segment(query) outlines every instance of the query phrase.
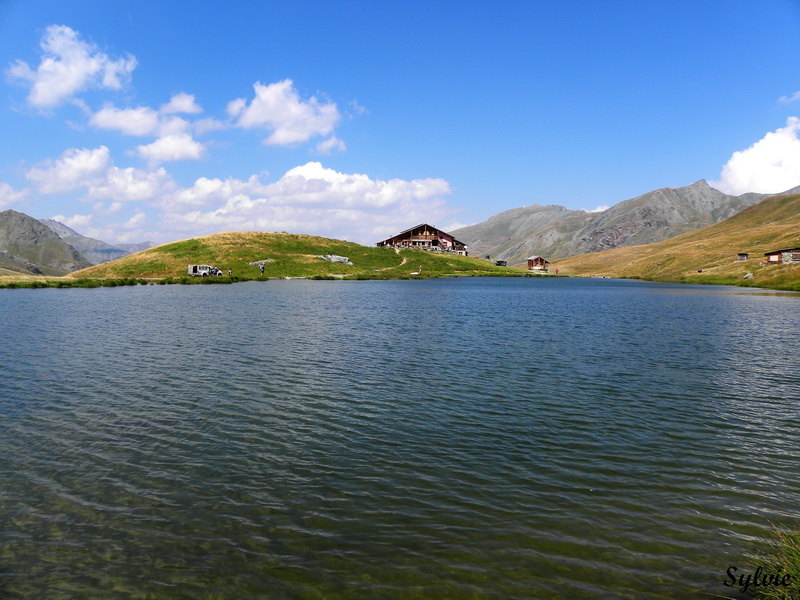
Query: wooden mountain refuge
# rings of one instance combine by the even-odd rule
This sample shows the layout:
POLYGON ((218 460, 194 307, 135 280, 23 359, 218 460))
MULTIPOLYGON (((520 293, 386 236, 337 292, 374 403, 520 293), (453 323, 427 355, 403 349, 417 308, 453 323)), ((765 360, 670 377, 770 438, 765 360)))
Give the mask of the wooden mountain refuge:
POLYGON ((772 251, 765 254, 768 264, 785 264, 800 263, 800 247, 793 248, 790 248, 772 251))
POLYGON ((453 253, 467 256, 467 245, 456 239, 450 234, 427 224, 423 223, 377 243, 377 247, 406 248, 412 248, 453 253))
POLYGON ((527 258, 528 270, 538 270, 547 271, 547 266, 550 262, 540 256, 536 255, 527 258))

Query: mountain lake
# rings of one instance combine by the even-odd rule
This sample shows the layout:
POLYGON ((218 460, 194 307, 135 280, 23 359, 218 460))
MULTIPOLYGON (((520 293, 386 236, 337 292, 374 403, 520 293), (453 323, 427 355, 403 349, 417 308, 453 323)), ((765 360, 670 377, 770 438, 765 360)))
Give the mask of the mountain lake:
POLYGON ((764 290, 575 278, 463 278, 410 281, 279 281, 208 285, 0 291, 0 537, 0 597, 5 599, 402 598, 679 598, 738 595, 725 572, 753 572, 753 553, 777 524, 796 528, 800 512, 800 295, 764 290))

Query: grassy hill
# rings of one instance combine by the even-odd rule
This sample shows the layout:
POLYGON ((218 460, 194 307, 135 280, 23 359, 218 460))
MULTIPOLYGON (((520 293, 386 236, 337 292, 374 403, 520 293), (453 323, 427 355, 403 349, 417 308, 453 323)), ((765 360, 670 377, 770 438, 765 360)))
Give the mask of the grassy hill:
MULTIPOLYGON (((72 273, 67 278, 100 279, 145 279, 186 278, 188 264, 209 264, 218 267, 225 273, 231 268, 235 280, 261 279, 260 270, 249 263, 273 259, 265 265, 264 278, 302 277, 391 278, 409 277, 422 265, 422 273, 413 277, 461 275, 488 275, 521 274, 521 271, 495 266, 487 261, 447 254, 439 254, 416 250, 403 250, 399 253, 387 248, 368 247, 349 242, 308 235, 258 232, 231 232, 198 237, 154 247, 138 253, 72 273), (333 263, 318 257, 331 254, 348 257, 353 264, 333 263)), ((213 279, 229 281, 227 277, 213 279)))
POLYGON ((672 282, 727 284, 800 291, 800 265, 767 265, 763 253, 774 250, 800 246, 800 194, 769 197, 722 222, 653 244, 619 248, 598 253, 581 255, 554 262, 551 266, 566 275, 619 277, 672 282), (738 253, 749 253, 750 259, 741 263, 735 260, 738 253), (752 273, 752 279, 743 279, 746 273, 752 273))

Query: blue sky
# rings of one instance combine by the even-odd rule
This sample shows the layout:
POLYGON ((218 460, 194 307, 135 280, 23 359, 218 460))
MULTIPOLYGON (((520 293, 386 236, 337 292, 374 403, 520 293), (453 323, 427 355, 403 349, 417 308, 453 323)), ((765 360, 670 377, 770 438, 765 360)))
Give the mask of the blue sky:
POLYGON ((12 208, 39 218, 54 217, 86 235, 112 242, 165 241, 230 230, 288 231, 323 235, 369 244, 422 221, 446 228, 479 222, 503 210, 538 203, 592 211, 661 187, 680 187, 704 178, 727 193, 784 191, 800 183, 800 0, 690 1, 349 2, 78 1, 0 0, 0 82, 0 210, 12 208))

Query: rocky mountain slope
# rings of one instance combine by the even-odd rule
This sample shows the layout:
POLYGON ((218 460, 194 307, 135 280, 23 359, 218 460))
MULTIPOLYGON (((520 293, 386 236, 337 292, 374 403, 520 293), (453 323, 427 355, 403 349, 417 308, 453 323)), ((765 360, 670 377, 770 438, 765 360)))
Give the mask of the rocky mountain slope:
POLYGON ((768 196, 764 194, 727 195, 713 188, 703 179, 689 186, 678 188, 664 188, 618 203, 604 212, 594 213, 567 209, 560 206, 534 206, 504 211, 483 223, 452 231, 453 235, 470 246, 470 253, 489 254, 494 258, 506 260, 511 264, 521 264, 528 255, 537 254, 553 259, 627 246, 657 242, 726 219, 768 196))
POLYGON ((69 227, 57 221, 50 219, 40 219, 41 223, 45 225, 63 240, 80 252, 91 264, 95 265, 110 261, 148 248, 152 246, 151 241, 138 244, 112 245, 105 242, 81 235, 69 227))
POLYGON ((560 260, 556 264, 562 273, 568 275, 587 275, 695 283, 735 284, 791 290, 800 290, 800 264, 770 264, 765 258, 764 253, 780 249, 800 247, 800 193, 771 196, 723 221, 658 242, 645 245, 624 247, 596 253, 583 254, 560 260), (740 254, 747 255, 747 260, 738 260, 740 254))
POLYGON ((92 265, 77 250, 36 219, 13 210, 0 211, 0 253, 2 253, 2 267, 13 272, 54 275, 62 275, 92 265))

